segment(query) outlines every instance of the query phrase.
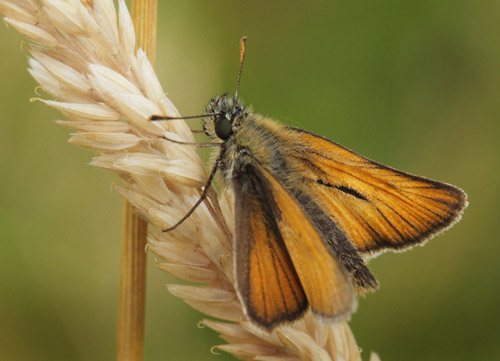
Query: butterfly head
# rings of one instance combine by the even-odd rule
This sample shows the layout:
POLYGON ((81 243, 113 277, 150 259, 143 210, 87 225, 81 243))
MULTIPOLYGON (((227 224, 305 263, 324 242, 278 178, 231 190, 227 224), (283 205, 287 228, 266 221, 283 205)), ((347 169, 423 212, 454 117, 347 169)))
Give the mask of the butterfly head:
POLYGON ((237 130, 239 126, 251 112, 249 109, 242 106, 235 97, 225 94, 214 97, 207 106, 205 110, 206 117, 203 122, 203 128, 206 134, 213 139, 219 139, 225 141, 231 137, 237 130))

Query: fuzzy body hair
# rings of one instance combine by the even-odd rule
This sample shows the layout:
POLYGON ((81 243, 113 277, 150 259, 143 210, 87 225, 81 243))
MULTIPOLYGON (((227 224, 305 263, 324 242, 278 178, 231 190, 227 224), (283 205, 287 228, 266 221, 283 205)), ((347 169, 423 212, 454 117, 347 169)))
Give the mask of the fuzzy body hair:
MULTIPOLYGON (((293 171, 299 168, 294 166, 294 162, 286 161, 284 152, 294 148, 293 133, 284 126, 270 119, 254 113, 251 108, 245 108, 232 97, 224 95, 214 97, 206 108, 205 113, 210 114, 215 113, 231 121, 233 134, 225 141, 219 152, 215 152, 212 158, 216 159, 220 156, 223 165, 220 169, 223 186, 231 187, 234 176, 243 170, 247 164, 256 162, 262 167, 271 171, 283 184, 286 188, 292 181, 289 175, 298 173, 293 171)), ((214 125, 217 116, 212 116, 205 119, 203 126, 205 133, 213 139, 218 139, 214 125)))

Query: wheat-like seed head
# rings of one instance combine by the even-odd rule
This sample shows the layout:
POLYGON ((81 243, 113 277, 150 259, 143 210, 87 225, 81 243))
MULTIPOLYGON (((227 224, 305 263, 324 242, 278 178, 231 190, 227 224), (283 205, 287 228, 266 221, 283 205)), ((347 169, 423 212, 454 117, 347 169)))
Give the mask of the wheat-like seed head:
MULTIPOLYGON (((31 55, 29 72, 55 100, 37 99, 62 112, 68 120, 60 120, 56 122, 77 131, 68 140, 72 143, 98 152, 89 164, 116 172, 122 179, 124 185, 115 187, 157 230, 171 226, 187 212, 199 196, 207 175, 194 147, 176 144, 165 139, 193 142, 194 138, 184 121, 151 122, 147 119, 154 114, 178 116, 178 111, 165 95, 146 54, 141 50, 135 51, 135 36, 132 22, 124 0, 118 0, 118 13, 112 0, 0 0, 0 11, 6 23, 16 29, 32 42, 28 47, 31 55)), ((155 232, 149 237, 149 250, 164 261, 158 263, 158 268, 198 285, 169 285, 168 290, 194 308, 208 315, 228 322, 204 320, 200 323, 217 331, 228 344, 216 346, 244 360, 360 360, 360 351, 347 323, 323 324, 309 313, 300 321, 279 328, 269 335, 246 321, 234 288, 234 282, 231 234, 233 230, 232 193, 228 190, 218 196, 218 201, 205 202, 179 227, 169 233, 155 232)), ((373 353, 370 360, 377 361, 378 357, 373 353)))

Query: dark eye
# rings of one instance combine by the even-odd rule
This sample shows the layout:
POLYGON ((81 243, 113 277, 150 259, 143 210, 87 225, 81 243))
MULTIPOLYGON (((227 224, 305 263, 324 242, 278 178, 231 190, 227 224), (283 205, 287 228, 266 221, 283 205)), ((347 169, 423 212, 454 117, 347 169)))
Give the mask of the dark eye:
POLYGON ((223 140, 226 140, 233 134, 231 122, 225 118, 220 117, 215 120, 215 132, 217 136, 218 137, 223 140))

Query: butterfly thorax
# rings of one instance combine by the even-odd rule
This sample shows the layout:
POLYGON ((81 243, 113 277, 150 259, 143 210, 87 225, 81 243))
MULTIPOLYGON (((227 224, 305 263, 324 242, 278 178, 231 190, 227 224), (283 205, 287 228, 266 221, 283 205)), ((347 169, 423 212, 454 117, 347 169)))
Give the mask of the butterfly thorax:
POLYGON ((235 175, 245 173, 245 167, 250 163, 255 163, 266 169, 278 171, 293 168, 290 164, 285 165, 286 151, 289 147, 289 138, 285 127, 268 118, 252 112, 251 108, 244 107, 232 97, 227 95, 213 97, 205 110, 205 114, 213 114, 206 117, 203 125, 205 133, 210 137, 216 140, 222 140, 222 146, 217 156, 220 160, 220 171, 223 183, 227 186, 231 185, 235 175))

